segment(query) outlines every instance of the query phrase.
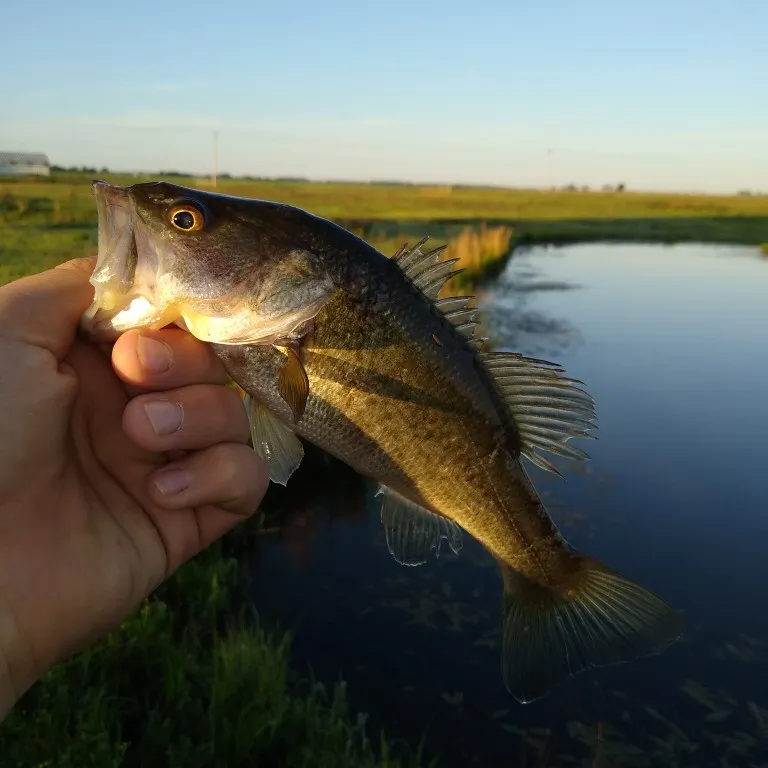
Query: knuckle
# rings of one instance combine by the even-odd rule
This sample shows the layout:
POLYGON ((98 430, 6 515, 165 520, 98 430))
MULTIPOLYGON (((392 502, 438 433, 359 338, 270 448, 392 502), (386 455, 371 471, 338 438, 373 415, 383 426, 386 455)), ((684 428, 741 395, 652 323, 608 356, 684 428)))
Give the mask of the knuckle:
POLYGON ((243 490, 244 480, 240 465, 239 457, 234 445, 228 444, 219 444, 214 450, 212 465, 212 470, 216 478, 216 483, 228 497, 239 498, 243 490))
POLYGON ((240 442, 246 442, 250 436, 250 427, 247 414, 242 400, 236 391, 227 387, 222 387, 222 418, 226 419, 232 437, 240 442))

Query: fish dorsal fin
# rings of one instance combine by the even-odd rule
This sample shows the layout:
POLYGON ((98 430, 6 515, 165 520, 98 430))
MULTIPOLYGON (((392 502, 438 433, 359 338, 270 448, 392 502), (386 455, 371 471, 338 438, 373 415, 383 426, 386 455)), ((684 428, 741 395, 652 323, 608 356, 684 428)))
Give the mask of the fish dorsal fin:
POLYGON ((434 301, 442 288, 449 279, 464 270, 451 268, 457 263, 459 259, 453 259, 441 261, 440 256, 448 245, 443 245, 425 253, 421 248, 427 241, 429 237, 423 237, 412 249, 406 243, 395 253, 392 259, 406 276, 425 296, 434 301))
POLYGON ((426 563, 431 550, 435 550, 435 557, 439 558, 442 542, 445 538, 454 554, 458 554, 463 545, 461 528, 452 520, 435 514, 412 502, 390 488, 381 485, 376 495, 384 495, 381 510, 381 518, 389 551, 397 562, 403 565, 414 566, 426 563))
POLYGON ((557 456, 582 461, 589 458, 588 454, 566 443, 576 437, 596 439, 589 431, 596 429, 594 401, 589 393, 579 387, 583 382, 567 377, 564 370, 557 364, 507 352, 491 352, 478 355, 506 406, 520 436, 522 454, 537 466, 561 476, 560 471, 537 451, 546 451, 557 456))
POLYGON ((551 362, 530 358, 514 353, 484 351, 487 338, 478 336, 481 321, 479 311, 470 305, 474 297, 462 296, 438 298, 439 292, 450 278, 462 271, 451 269, 458 259, 439 261, 445 245, 428 252, 420 250, 428 238, 424 237, 411 249, 404 243, 393 258, 408 279, 421 291, 478 355, 492 379, 496 390, 505 404, 520 436, 522 454, 539 467, 562 476, 559 470, 537 451, 545 451, 568 459, 585 460, 590 457, 583 451, 566 443, 575 437, 594 438, 590 431, 596 429, 594 403, 589 393, 577 387, 584 382, 566 377, 562 368, 551 362))
POLYGON ((246 393, 243 402, 249 419, 253 449, 267 462, 270 479, 274 482, 286 486, 289 478, 298 467, 303 459, 304 452, 302 443, 292 430, 275 416, 267 407, 246 393))
POLYGON ((407 243, 403 244, 393 256, 392 259, 414 286, 422 292, 475 351, 483 351, 486 338, 476 336, 480 325, 478 311, 468 305, 475 297, 465 296, 438 298, 440 292, 448 280, 464 270, 452 268, 460 259, 440 260, 440 255, 448 245, 440 246, 428 252, 420 250, 429 237, 423 237, 413 248, 409 248, 407 243))

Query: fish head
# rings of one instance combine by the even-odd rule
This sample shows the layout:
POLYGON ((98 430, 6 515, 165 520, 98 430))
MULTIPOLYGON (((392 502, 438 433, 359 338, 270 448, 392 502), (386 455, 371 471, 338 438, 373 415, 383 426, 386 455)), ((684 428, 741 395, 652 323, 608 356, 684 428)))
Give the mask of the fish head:
POLYGON ((190 189, 165 182, 147 182, 124 187, 98 181, 93 184, 99 227, 97 262, 90 280, 94 288, 93 302, 82 318, 81 331, 93 341, 110 341, 131 328, 159 328, 175 323, 205 341, 230 344, 271 342, 287 335, 315 315, 336 289, 321 260, 312 250, 311 228, 305 225, 311 215, 292 207, 268 201, 252 200, 190 189))

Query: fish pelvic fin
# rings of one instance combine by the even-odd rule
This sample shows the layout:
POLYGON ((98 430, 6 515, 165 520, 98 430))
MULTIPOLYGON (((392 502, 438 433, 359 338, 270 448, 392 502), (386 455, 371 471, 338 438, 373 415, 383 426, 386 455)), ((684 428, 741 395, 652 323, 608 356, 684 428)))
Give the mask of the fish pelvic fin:
POLYGON ((434 556, 438 559, 444 538, 453 553, 458 554, 463 545, 461 528, 452 520, 433 513, 407 499, 390 488, 381 485, 376 495, 383 495, 381 510, 381 518, 389 552, 399 564, 409 566, 417 566, 426 563, 432 550, 436 551, 434 556))
POLYGON ((595 559, 573 552, 575 568, 566 581, 555 586, 544 586, 501 563, 504 586, 502 628, 502 678, 507 689, 520 703, 527 703, 546 696, 567 678, 590 668, 625 662, 644 656, 660 653, 680 637, 684 629, 682 616, 659 597, 595 559))
POLYGON ((246 392, 243 401, 248 417, 251 434, 252 447, 267 463, 271 481, 285 486, 293 473, 299 467, 304 455, 303 445, 300 440, 290 428, 276 417, 272 411, 246 392))

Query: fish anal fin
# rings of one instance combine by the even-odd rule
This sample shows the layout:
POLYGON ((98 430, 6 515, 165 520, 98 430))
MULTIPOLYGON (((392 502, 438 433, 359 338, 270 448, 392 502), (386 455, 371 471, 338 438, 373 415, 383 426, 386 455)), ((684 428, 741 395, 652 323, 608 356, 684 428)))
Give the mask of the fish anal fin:
POLYGON ((433 513, 407 499, 392 489, 382 485, 376 493, 383 496, 381 518, 389 551, 398 563, 408 566, 416 566, 426 563, 431 551, 435 550, 435 557, 439 558, 442 542, 444 538, 454 554, 458 554, 463 545, 461 528, 452 520, 433 513))
POLYGON ((521 443, 521 453, 539 467, 560 474, 553 465, 538 453, 542 451, 565 458, 582 461, 590 458, 585 452, 567 443, 575 438, 595 438, 591 431, 596 429, 594 402, 590 394, 582 388, 583 382, 567 377, 562 367, 550 362, 526 357, 516 353, 492 352, 480 354, 480 358, 516 427, 521 443))
POLYGON ((309 380, 301 360, 293 347, 289 346, 286 353, 286 361, 279 371, 277 385, 279 394, 292 410, 295 423, 300 420, 304 412, 309 393, 309 380))
POLYGON ((661 652, 682 635, 684 628, 682 616, 659 597, 592 558, 574 553, 579 566, 565 583, 555 586, 542 586, 502 564, 504 595, 502 625, 502 677, 509 692, 520 702, 527 703, 545 696, 567 678, 590 668, 625 662, 661 652))
POLYGON ((304 451, 302 443, 292 430, 275 416, 267 407, 247 393, 243 400, 249 420, 253 448, 268 464, 270 480, 285 486, 290 477, 300 464, 304 455, 304 451))

